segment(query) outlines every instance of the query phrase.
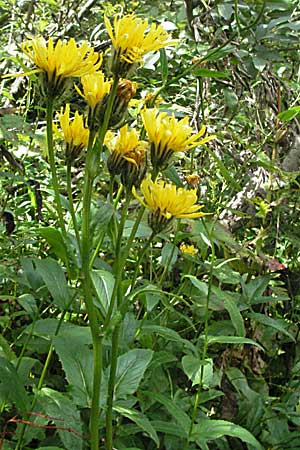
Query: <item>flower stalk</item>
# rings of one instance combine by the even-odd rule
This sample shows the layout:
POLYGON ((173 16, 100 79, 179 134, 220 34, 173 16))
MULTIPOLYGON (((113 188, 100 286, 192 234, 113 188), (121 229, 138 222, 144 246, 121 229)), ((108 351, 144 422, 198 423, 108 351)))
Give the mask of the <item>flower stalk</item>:
POLYGON ((58 178, 55 163, 53 143, 53 124, 52 126, 53 118, 53 100, 49 98, 47 105, 47 136, 48 156, 52 179, 52 184, 54 192, 54 196, 58 217, 60 228, 62 233, 65 240, 67 240, 67 235, 63 213, 60 199, 58 178))

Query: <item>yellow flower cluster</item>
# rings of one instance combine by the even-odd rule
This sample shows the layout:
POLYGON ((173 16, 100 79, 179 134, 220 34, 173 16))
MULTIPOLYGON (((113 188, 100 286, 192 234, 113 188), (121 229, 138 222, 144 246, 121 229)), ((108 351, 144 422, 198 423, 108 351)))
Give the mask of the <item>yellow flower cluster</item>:
MULTIPOLYGON (((121 17, 116 16, 112 25, 108 18, 104 18, 106 28, 112 42, 112 60, 111 69, 114 80, 107 79, 100 69, 102 64, 102 54, 98 54, 85 42, 79 47, 72 38, 67 42, 58 40, 55 45, 51 37, 47 43, 43 37, 30 40, 22 45, 23 50, 36 66, 38 72, 42 73, 46 94, 53 99, 61 94, 64 88, 66 78, 80 77, 81 87, 75 86, 76 90, 86 101, 89 106, 88 126, 94 125, 93 132, 97 132, 96 128, 103 123, 105 108, 109 105, 111 113, 109 120, 105 117, 106 127, 121 126, 130 100, 136 92, 137 84, 122 77, 138 64, 142 64, 142 59, 145 54, 176 43, 164 29, 162 25, 157 25, 153 23, 149 26, 148 22, 132 14, 121 17)), ((145 141, 140 140, 137 131, 126 124, 117 133, 107 132, 104 143, 110 152, 108 159, 108 168, 111 174, 121 175, 121 180, 130 190, 133 185, 140 186, 143 198, 138 195, 134 186, 132 191, 140 203, 151 210, 151 214, 156 217, 157 230, 161 226, 160 221, 167 222, 175 218, 198 218, 204 215, 197 203, 196 189, 185 190, 163 181, 152 180, 149 176, 144 179, 146 168, 146 152, 148 145, 145 141)), ((142 121, 148 136, 150 144, 152 168, 155 175, 167 167, 174 153, 188 150, 211 140, 215 136, 205 136, 206 126, 202 127, 199 132, 194 133, 187 116, 178 120, 174 114, 170 115, 166 112, 161 112, 156 108, 145 109, 141 113, 142 121)), ((60 129, 54 124, 54 131, 67 143, 67 160, 72 161, 89 142, 89 130, 85 128, 83 117, 77 111, 71 121, 70 116, 70 105, 66 104, 65 111, 58 114, 60 129)))
POLYGON ((183 243, 180 245, 180 249, 182 253, 187 255, 194 256, 197 252, 197 250, 194 245, 190 244, 190 245, 183 243))

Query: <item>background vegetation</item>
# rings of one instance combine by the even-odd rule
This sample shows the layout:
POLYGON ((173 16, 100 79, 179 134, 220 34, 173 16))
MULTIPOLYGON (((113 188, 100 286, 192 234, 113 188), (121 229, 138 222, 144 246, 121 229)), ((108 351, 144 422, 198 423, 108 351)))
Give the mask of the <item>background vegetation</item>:
MULTIPOLYGON (((300 245, 299 200, 300 149, 299 102, 300 88, 299 55, 300 12, 298 0, 258 1, 159 1, 114 3, 40 0, 36 1, 0 1, 2 75, 26 69, 20 45, 29 35, 90 41, 96 50, 106 51, 110 44, 103 22, 103 13, 112 16, 122 9, 161 23, 180 41, 177 47, 146 55, 144 66, 132 78, 138 82, 138 91, 130 108, 130 121, 134 121, 141 104, 152 98, 162 110, 174 111, 178 118, 189 115, 196 130, 203 122, 218 137, 208 145, 180 155, 173 168, 163 174, 179 186, 188 186, 188 175, 199 175, 198 194, 205 211, 212 214, 202 219, 181 222, 177 229, 159 234, 140 262, 139 254, 150 232, 145 216, 132 247, 122 288, 125 292, 139 262, 140 274, 122 325, 114 405, 114 446, 118 449, 208 449, 233 450, 261 448, 276 450, 300 448, 300 394, 299 313, 300 291, 299 258, 300 245), (193 244, 197 250, 193 256, 179 250, 182 243, 193 244), (195 422, 193 434, 189 435, 191 421, 195 422)), ((45 114, 33 76, 1 80, 0 155, 1 228, 0 245, 0 408, 0 449, 17 449, 26 418, 23 412, 34 411, 25 430, 24 449, 87 449, 92 361, 89 351, 91 343, 80 287, 66 278, 64 247, 56 227, 49 168, 46 156, 45 114), (51 360, 46 373, 42 371, 49 355, 51 360), (65 299, 74 300, 72 307, 65 308, 65 299), (43 386, 38 385, 43 373, 43 386)), ((112 211, 107 201, 109 175, 104 168, 97 177, 93 206, 94 235, 102 240, 94 264, 96 298, 111 295, 113 254, 112 211)), ((62 148, 56 145, 63 206, 68 213, 62 148)), ((84 162, 80 161, 75 168, 72 181, 75 198, 80 198, 84 162)), ((107 388, 111 335, 105 339, 103 389, 107 388)), ((129 237, 135 215, 134 208, 125 224, 124 236, 129 237)), ((67 99, 74 107, 83 108, 82 99, 73 93, 67 99)), ((105 414, 101 413, 100 430, 104 427, 105 414)))

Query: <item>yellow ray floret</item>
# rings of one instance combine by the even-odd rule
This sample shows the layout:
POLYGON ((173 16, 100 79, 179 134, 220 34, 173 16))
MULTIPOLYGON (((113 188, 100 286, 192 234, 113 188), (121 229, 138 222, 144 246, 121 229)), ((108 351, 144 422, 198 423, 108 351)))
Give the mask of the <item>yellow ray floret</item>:
POLYGON ((151 24, 150 29, 148 26, 148 21, 138 18, 133 14, 118 18, 117 15, 114 19, 114 26, 112 27, 110 22, 107 17, 104 18, 105 24, 113 46, 122 59, 130 64, 133 64, 142 60, 142 56, 151 51, 154 51, 167 46, 176 44, 178 42, 170 39, 170 36, 161 25, 151 24))
POLYGON ((68 144, 75 147, 79 147, 83 148, 87 146, 89 137, 89 130, 86 128, 84 126, 83 116, 76 111, 73 120, 70 119, 70 106, 68 103, 65 108, 65 112, 61 111, 58 115, 61 131, 57 128, 56 124, 53 124, 53 128, 56 134, 59 136, 68 144))
POLYGON ((203 144, 215 138, 213 135, 202 138, 207 128, 203 125, 198 133, 193 134, 193 130, 189 123, 189 119, 187 116, 180 120, 176 119, 174 115, 168 115, 167 112, 161 112, 160 114, 158 109, 154 108, 152 109, 146 109, 141 113, 143 122, 148 135, 149 141, 153 143, 157 147, 157 151, 161 154, 170 150, 177 152, 185 151, 198 145, 203 144))
POLYGON ((163 181, 152 181, 150 175, 142 181, 140 189, 144 197, 144 200, 139 196, 133 187, 133 194, 140 203, 152 211, 168 219, 175 218, 198 218, 206 215, 199 210, 202 209, 202 205, 197 204, 197 197, 196 190, 186 190, 182 188, 178 188, 172 184, 168 184, 163 181))
POLYGON ((106 133, 105 141, 104 142, 107 147, 111 153, 115 152, 121 156, 129 162, 137 166, 142 159, 144 159, 144 155, 147 144, 145 141, 140 141, 138 132, 133 128, 129 129, 128 123, 119 130, 117 134, 115 134, 110 131, 106 133))
POLYGON ((55 78, 80 77, 90 73, 93 73, 100 68, 102 61, 102 55, 97 53, 85 42, 81 46, 77 46, 73 38, 67 42, 63 42, 59 39, 54 46, 53 38, 49 38, 48 45, 43 37, 32 39, 22 45, 22 49, 24 52, 34 63, 40 70, 47 73, 49 79, 55 78))
POLYGON ((76 85, 75 87, 78 92, 86 101, 93 110, 99 102, 100 103, 105 96, 110 92, 111 88, 111 84, 112 84, 110 80, 106 80, 103 72, 100 71, 95 73, 86 75, 81 78, 81 82, 83 89, 83 93, 76 85))

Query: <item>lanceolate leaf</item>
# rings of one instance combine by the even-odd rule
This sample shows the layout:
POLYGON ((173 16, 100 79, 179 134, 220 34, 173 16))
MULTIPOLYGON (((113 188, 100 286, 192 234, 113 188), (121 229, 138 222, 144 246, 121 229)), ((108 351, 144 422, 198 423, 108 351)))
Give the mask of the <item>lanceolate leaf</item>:
POLYGON ((44 388, 37 392, 38 398, 43 406, 45 414, 51 416, 52 420, 58 428, 57 431, 62 442, 66 450, 81 450, 83 445, 82 426, 79 412, 74 405, 74 403, 67 396, 67 394, 58 392, 48 388, 44 388))
POLYGON ((6 358, 0 357, 0 402, 8 402, 15 405, 19 412, 23 412, 27 411, 29 407, 29 400, 26 393, 23 383, 18 374, 14 366, 6 358))
POLYGON ((263 450, 263 448, 257 440, 249 431, 242 427, 233 423, 224 420, 220 420, 200 419, 199 421, 193 428, 192 438, 196 441, 205 442, 214 440, 219 438, 223 436, 230 436, 238 438, 247 443, 251 445, 258 450, 263 450))
POLYGON ((70 293, 70 289, 67 284, 64 272, 58 262, 51 258, 41 259, 36 259, 34 260, 37 270, 39 274, 43 279, 45 284, 52 296, 54 304, 63 310, 69 305, 71 297, 70 293))
MULTIPOLYGON (((237 344, 235 345, 242 344, 248 344, 253 345, 264 351, 263 347, 252 339, 242 337, 234 336, 208 336, 208 344, 212 344, 216 343, 223 344, 237 344)), ((199 338, 204 339, 204 335, 199 338)))
POLYGON ((181 429, 188 435, 190 427, 190 419, 188 415, 173 401, 166 396, 159 393, 155 392, 146 391, 147 396, 151 399, 156 401, 162 404, 166 408, 168 412, 176 421, 181 429))
POLYGON ((242 316, 235 302, 230 296, 226 296, 224 300, 224 305, 230 316, 230 318, 238 336, 244 337, 246 334, 244 323, 242 316))
POLYGON ((115 392, 115 399, 123 399, 127 396, 135 393, 138 388, 144 374, 148 366, 151 361, 153 355, 153 351, 146 349, 133 349, 122 355, 118 357, 116 377, 115 392))
POLYGON ((126 417, 136 423, 145 433, 149 435, 152 440, 156 443, 157 447, 159 446, 159 440, 156 432, 148 418, 142 413, 138 411, 118 406, 114 406, 114 410, 121 414, 122 416, 126 417))

